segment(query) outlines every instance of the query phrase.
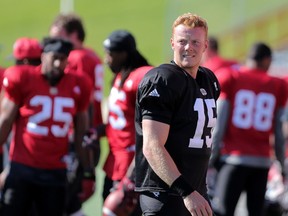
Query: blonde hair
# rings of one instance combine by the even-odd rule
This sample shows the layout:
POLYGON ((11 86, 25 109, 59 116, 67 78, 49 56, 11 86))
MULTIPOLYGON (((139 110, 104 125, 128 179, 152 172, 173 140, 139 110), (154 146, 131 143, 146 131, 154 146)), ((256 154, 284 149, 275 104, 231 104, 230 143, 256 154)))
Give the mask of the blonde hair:
POLYGON ((208 37, 208 25, 206 20, 195 14, 190 13, 186 13, 184 14, 179 16, 174 22, 172 26, 172 34, 174 34, 174 30, 177 26, 182 24, 183 25, 193 28, 198 27, 200 27, 204 29, 206 33, 206 37, 208 37))

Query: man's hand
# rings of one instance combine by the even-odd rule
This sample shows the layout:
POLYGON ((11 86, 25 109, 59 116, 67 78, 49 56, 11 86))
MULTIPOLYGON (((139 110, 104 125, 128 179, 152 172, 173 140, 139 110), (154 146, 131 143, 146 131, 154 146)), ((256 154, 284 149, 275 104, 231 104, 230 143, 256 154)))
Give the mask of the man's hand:
POLYGON ((189 195, 184 198, 184 203, 186 207, 191 214, 193 216, 212 216, 213 214, 212 210, 207 200, 196 191, 194 191, 189 195))

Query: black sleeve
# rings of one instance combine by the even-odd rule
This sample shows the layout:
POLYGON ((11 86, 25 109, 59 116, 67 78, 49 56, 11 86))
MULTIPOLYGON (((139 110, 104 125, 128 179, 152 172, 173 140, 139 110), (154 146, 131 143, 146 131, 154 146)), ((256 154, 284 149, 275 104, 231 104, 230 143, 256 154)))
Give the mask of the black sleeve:
POLYGON ((177 106, 178 102, 181 92, 181 85, 183 89, 183 78, 181 81, 181 76, 179 76, 179 72, 175 71, 167 70, 167 68, 158 67, 149 72, 144 78, 140 84, 138 91, 138 102, 141 108, 143 119, 152 119, 161 122, 169 124, 176 106, 177 106))

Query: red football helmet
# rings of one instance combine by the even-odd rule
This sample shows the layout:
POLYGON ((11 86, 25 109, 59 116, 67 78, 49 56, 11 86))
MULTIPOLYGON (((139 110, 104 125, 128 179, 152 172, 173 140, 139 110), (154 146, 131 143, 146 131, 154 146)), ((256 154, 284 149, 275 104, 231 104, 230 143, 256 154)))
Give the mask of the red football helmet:
POLYGON ((103 206, 103 215, 101 216, 127 216, 132 213, 135 209, 138 203, 138 198, 139 194, 134 191, 134 183, 130 181, 131 180, 125 178, 121 181, 119 186, 117 190, 111 192, 105 200, 103 206))

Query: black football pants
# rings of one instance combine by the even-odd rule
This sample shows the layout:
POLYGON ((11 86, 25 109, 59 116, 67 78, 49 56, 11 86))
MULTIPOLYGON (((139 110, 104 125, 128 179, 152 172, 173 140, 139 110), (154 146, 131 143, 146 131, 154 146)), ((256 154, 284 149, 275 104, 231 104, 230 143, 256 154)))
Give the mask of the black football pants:
POLYGON ((32 168, 19 163, 11 162, 10 170, 5 182, 3 190, 3 195, 1 201, 1 216, 26 216, 31 214, 32 205, 37 216, 63 216, 66 199, 66 169, 56 170, 44 170, 32 168))
POLYGON ((233 216, 237 204, 242 191, 246 191, 247 197, 247 209, 250 216, 259 216, 263 215, 265 195, 266 191, 267 179, 269 168, 258 168, 238 165, 224 164, 219 171, 215 189, 215 195, 213 198, 212 205, 215 212, 220 216, 233 216))

